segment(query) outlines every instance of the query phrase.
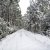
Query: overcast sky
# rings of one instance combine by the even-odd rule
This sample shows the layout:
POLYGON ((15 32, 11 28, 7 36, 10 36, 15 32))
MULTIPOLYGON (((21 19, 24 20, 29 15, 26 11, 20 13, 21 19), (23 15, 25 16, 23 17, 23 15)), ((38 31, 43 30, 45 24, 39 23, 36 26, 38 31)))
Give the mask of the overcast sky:
POLYGON ((21 9, 22 15, 24 15, 26 13, 27 9, 27 8, 30 4, 30 0, 20 0, 19 4, 21 9))
MULTIPOLYGON (((20 0, 19 4, 21 9, 22 15, 24 15, 26 13, 27 9, 28 8, 30 4, 30 0, 20 0)), ((33 0, 34 2, 36 1, 34 0, 33 0)))

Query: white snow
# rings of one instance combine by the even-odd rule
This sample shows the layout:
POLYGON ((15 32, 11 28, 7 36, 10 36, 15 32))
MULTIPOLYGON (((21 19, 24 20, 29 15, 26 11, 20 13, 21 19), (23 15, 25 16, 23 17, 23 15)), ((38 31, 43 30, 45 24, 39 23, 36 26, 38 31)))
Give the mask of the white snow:
POLYGON ((20 30, 12 34, 7 36, 6 38, 2 39, 2 41, 0 43, 0 50, 50 50, 50 39, 48 37, 40 35, 41 34, 35 34, 31 32, 27 31, 23 29, 20 30))

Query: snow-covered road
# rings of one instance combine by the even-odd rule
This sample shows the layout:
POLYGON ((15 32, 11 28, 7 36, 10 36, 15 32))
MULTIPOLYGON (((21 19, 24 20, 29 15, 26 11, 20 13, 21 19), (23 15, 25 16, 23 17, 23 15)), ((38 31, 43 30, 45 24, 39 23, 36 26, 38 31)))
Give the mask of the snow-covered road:
POLYGON ((3 38, 1 42, 0 43, 0 50, 50 50, 50 39, 48 37, 40 35, 41 34, 35 34, 31 32, 27 31, 23 29, 22 29, 10 35, 8 35, 4 40, 3 38))

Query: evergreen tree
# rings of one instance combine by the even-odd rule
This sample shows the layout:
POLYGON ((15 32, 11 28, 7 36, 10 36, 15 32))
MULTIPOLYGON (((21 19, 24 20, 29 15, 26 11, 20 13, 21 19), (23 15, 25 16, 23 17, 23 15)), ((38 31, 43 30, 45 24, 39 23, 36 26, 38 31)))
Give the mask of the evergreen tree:
POLYGON ((23 26, 23 22, 21 12, 19 5, 19 0, 0 0, 0 38, 2 38, 9 34, 10 34, 18 30, 19 28, 20 30, 23 26))
POLYGON ((8 22, 8 26, 11 25, 19 25, 19 21, 21 20, 21 12, 18 2, 19 4, 19 0, 1 0, 1 8, 0 6, 1 10, 1 11, 0 15, 1 13, 0 17, 4 18, 5 21, 8 22))
POLYGON ((28 15, 29 17, 28 25, 27 29, 34 32, 38 32, 39 26, 39 22, 38 24, 39 20, 38 14, 39 16, 37 9, 36 3, 32 2, 34 1, 32 0, 30 2, 30 7, 28 7, 27 14, 30 14, 28 15))
MULTIPOLYGON (((35 2, 32 0, 30 0, 30 6, 28 7, 26 16, 30 18, 27 18, 30 20, 26 22, 28 22, 28 24, 27 29, 34 32, 44 32, 42 31, 46 32, 43 34, 47 35, 46 34, 47 29, 46 29, 48 24, 47 24, 46 20, 48 20, 48 16, 46 19, 46 17, 50 9, 50 4, 49 0, 34 0, 37 2, 35 2)), ((50 21, 50 18, 49 19, 50 21)))

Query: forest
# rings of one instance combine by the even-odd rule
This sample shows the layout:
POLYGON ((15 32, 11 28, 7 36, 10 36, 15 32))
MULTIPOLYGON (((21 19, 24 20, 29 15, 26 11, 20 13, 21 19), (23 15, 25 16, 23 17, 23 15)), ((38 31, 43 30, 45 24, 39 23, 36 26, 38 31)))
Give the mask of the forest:
POLYGON ((32 0, 30 0, 30 5, 27 9, 26 15, 25 13, 24 16, 22 16, 21 11, 20 5, 19 4, 20 0, 0 0, 0 39, 1 39, 7 36, 7 35, 11 34, 16 31, 23 28, 29 31, 39 34, 43 35, 48 36, 50 37, 50 0, 36 0, 36 2, 35 2, 32 0))

